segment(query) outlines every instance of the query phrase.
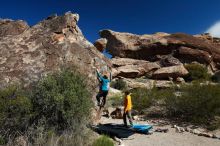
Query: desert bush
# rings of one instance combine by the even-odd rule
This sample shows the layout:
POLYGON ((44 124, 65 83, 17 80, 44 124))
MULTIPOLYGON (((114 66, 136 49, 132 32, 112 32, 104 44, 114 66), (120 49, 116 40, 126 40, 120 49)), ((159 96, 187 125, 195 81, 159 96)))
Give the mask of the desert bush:
POLYGON ((208 70, 205 66, 198 64, 189 64, 185 65, 185 67, 188 71, 189 73, 185 78, 186 81, 201 80, 210 80, 211 76, 208 72, 208 70))
POLYGON ((123 95, 121 94, 115 94, 111 96, 110 96, 108 101, 107 102, 114 107, 122 106, 124 101, 123 99, 123 95))
POLYGON ((134 109, 138 110, 140 112, 145 109, 151 106, 152 105, 156 104, 159 100, 162 100, 166 98, 166 97, 173 96, 173 90, 172 88, 168 89, 160 89, 154 88, 152 89, 138 88, 131 91, 132 95, 131 94, 132 98, 133 104, 134 109))
POLYGON ((111 87, 119 90, 125 90, 127 87, 127 83, 122 79, 118 79, 116 80, 111 82, 111 87))
POLYGON ((172 116, 182 117, 190 121, 192 121, 198 123, 204 123, 206 124, 213 120, 215 116, 220 116, 220 85, 212 85, 210 84, 206 85, 202 85, 199 83, 195 83, 191 85, 184 85, 177 91, 181 94, 175 94, 175 96, 168 96, 165 101, 166 101, 166 106, 168 110, 172 116))
POLYGON ((92 107, 92 102, 90 93, 87 87, 86 77, 75 71, 64 70, 59 73, 50 75, 49 75, 38 82, 34 87, 31 95, 31 99, 33 104, 33 116, 31 126, 29 127, 28 134, 29 139, 33 144, 38 145, 76 145, 81 146, 88 145, 89 138, 89 134, 87 126, 90 122, 90 111, 92 107))
POLYGON ((10 134, 11 138, 13 136, 11 135, 16 136, 15 132, 19 132, 21 133, 25 131, 29 125, 29 121, 32 115, 32 104, 30 99, 25 95, 23 91, 16 86, 14 85, 15 86, 10 86, 4 89, 1 89, 0 92, 0 125, 1 135, 5 137, 6 139, 10 134))
POLYGON ((101 137, 94 141, 95 142, 91 145, 94 146, 114 146, 114 143, 113 142, 109 137, 105 136, 101 136, 101 137))
POLYGON ((77 72, 73 72, 65 70, 58 74, 50 75, 45 78, 39 82, 36 86, 32 96, 33 105, 33 109, 35 113, 35 121, 44 118, 45 120, 45 125, 48 127, 52 127, 58 130, 73 129, 82 125, 87 125, 89 121, 90 117, 90 111, 92 104, 90 93, 87 89, 86 78, 81 75, 77 72))
POLYGON ((64 70, 57 74, 49 75, 38 82, 30 89, 25 91, 20 89, 16 86, 11 86, 7 88, 0 90, 0 143, 6 142, 12 141, 18 136, 23 136, 27 137, 30 143, 37 145, 48 145, 48 142, 51 142, 51 136, 58 142, 54 145, 76 145, 81 146, 88 145, 88 141, 89 134, 87 126, 90 121, 90 110, 92 107, 92 102, 89 90, 88 91, 86 78, 77 72, 75 71, 64 70))

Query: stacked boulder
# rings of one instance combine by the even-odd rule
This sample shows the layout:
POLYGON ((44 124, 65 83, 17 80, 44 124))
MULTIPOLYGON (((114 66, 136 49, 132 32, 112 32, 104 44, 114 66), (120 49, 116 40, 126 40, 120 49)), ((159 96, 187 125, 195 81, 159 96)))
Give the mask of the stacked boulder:
POLYGON ((184 64, 194 63, 198 63, 203 65, 207 67, 211 73, 217 72, 220 68, 220 44, 217 38, 213 38, 207 34, 197 35, 194 36, 182 33, 169 34, 167 33, 158 33, 150 35, 138 35, 129 33, 125 33, 117 32, 110 30, 103 30, 99 32, 102 40, 103 39, 107 40, 103 46, 106 46, 106 50, 114 57, 111 61, 113 66, 113 76, 117 77, 121 77, 129 80, 133 79, 142 78, 146 77, 149 80, 162 80, 180 82, 184 82, 183 76, 184 78, 188 73, 187 69, 184 66, 184 64))

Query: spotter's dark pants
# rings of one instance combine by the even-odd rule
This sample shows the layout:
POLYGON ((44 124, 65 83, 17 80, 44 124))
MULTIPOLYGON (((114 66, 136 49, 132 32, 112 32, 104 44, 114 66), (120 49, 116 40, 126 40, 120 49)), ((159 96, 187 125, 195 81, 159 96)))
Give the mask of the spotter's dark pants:
POLYGON ((127 111, 123 113, 123 117, 124 125, 127 126, 127 118, 128 118, 130 125, 133 126, 133 123, 131 114, 131 110, 130 110, 128 111, 127 111))

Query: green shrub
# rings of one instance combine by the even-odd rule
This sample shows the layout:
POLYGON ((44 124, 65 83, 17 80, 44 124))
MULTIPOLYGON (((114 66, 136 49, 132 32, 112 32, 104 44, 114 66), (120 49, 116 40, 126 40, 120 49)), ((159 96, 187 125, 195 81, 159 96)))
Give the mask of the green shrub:
POLYGON ((185 67, 188 71, 189 73, 185 78, 186 81, 201 80, 210 80, 211 76, 208 72, 208 70, 205 66, 198 64, 189 64, 185 65, 185 67))
POLYGON ((118 79, 116 80, 111 82, 111 87, 119 90, 125 90, 127 87, 127 83, 122 79, 118 79))
POLYGON ((148 91, 147 89, 139 88, 132 91, 132 98, 133 108, 139 111, 143 111, 142 110, 147 108, 151 106, 149 105, 152 105, 153 101, 152 97, 148 91))
POLYGON ((76 145, 81 146, 88 145, 89 141, 89 131, 86 126, 90 123, 90 113, 92 106, 92 98, 87 85, 86 78, 77 72, 73 71, 65 70, 57 74, 49 75, 41 80, 34 86, 30 89, 25 91, 21 90, 15 86, 11 86, 7 88, 0 90, 0 143, 7 143, 9 140, 12 141, 19 135, 27 136, 30 143, 36 145, 48 145, 53 139, 56 143, 50 145, 76 145))
POLYGON ((91 145, 94 146, 114 146, 114 143, 113 142, 109 137, 105 136, 101 136, 101 137, 94 141, 95 142, 91 145))
POLYGON ((22 132, 26 130, 29 125, 29 121, 31 117, 32 111, 32 106, 30 98, 29 98, 16 86, 8 86, 10 87, 0 90, 0 128, 2 131, 9 130, 8 133, 12 134, 18 131, 18 132, 22 132))
MULTIPOLYGON (((32 125, 36 125, 37 127, 42 126, 42 130, 38 131, 32 131, 35 142, 40 140, 44 142, 48 140, 46 139, 41 140, 40 133, 45 133, 42 135, 47 135, 48 131, 54 130, 56 135, 59 137, 59 133, 66 133, 65 136, 61 136, 60 143, 67 142, 71 143, 71 145, 77 145, 79 146, 86 145, 88 137, 88 129, 86 126, 91 122, 90 113, 92 106, 92 99, 89 91, 87 85, 86 78, 77 72, 75 71, 64 70, 60 73, 51 75, 49 75, 43 79, 36 85, 31 97, 33 104, 34 117, 32 125)), ((41 138, 47 138, 45 136, 41 138)))
POLYGON ((166 101, 166 106, 168 110, 172 116, 177 116, 182 117, 190 121, 192 121, 198 123, 209 123, 209 121, 214 119, 215 116, 220 116, 220 85, 202 85, 198 83, 194 83, 193 85, 186 85, 182 86, 179 90, 179 94, 175 96, 168 96, 165 101, 166 101))
POLYGON ((138 88, 131 91, 132 94, 133 108, 141 112, 142 110, 147 108, 154 104, 160 100, 166 99, 165 98, 173 95, 173 89, 160 89, 154 88, 152 89, 138 88))
POLYGON ((39 82, 35 88, 35 91, 33 92, 32 99, 34 107, 35 117, 39 119, 45 118, 45 123, 48 127, 52 127, 56 129, 63 130, 69 128, 73 128, 78 127, 82 124, 87 125, 90 117, 90 110, 92 106, 91 96, 89 91, 87 89, 86 79, 77 72, 71 72, 66 70, 58 74, 48 76, 39 82))
POLYGON ((108 101, 107 102, 111 104, 111 105, 115 107, 122 106, 124 101, 123 100, 123 95, 121 94, 117 94, 110 96, 108 101))

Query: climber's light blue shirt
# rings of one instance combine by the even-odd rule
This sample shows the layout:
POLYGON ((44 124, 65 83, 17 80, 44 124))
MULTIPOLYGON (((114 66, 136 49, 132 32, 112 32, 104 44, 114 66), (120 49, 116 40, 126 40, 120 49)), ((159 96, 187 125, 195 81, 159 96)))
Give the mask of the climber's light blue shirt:
POLYGON ((101 76, 101 75, 98 71, 97 73, 99 80, 100 78, 101 84, 101 90, 104 91, 108 91, 110 86, 110 80, 108 79, 103 78, 103 76, 101 76))

